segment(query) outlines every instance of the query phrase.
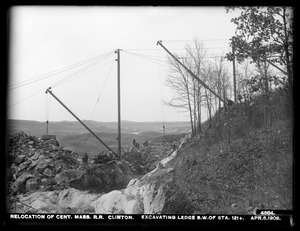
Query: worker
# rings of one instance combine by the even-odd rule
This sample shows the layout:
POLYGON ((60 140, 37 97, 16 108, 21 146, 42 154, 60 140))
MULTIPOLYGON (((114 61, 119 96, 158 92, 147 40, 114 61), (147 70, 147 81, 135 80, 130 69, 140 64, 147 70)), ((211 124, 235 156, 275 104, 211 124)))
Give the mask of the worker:
POLYGON ((87 164, 88 162, 88 157, 87 153, 85 153, 83 158, 82 159, 84 164, 87 164))
POLYGON ((174 151, 178 149, 178 148, 175 142, 175 140, 172 145, 173 152, 174 151))

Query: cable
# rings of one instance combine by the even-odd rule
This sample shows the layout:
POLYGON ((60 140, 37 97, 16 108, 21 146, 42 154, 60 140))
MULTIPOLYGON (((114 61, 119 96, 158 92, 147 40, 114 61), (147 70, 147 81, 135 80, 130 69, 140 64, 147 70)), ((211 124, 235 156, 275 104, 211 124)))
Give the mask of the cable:
POLYGON ((93 109, 89 118, 89 120, 90 120, 92 116, 99 101, 101 97, 105 86, 107 82, 109 76, 111 72, 113 65, 114 67, 115 62, 112 62, 112 64, 108 74, 103 85, 98 97, 93 109))
MULTIPOLYGON (((123 51, 129 54, 131 54, 144 59, 151 62, 158 64, 160 63, 153 62, 155 61, 159 61, 159 62, 161 61, 166 63, 169 64, 169 62, 167 61, 162 60, 158 59, 151 58, 151 56, 148 56, 136 53, 125 51, 123 51), (154 61, 152 61, 153 59, 154 61)), ((212 58, 221 57, 225 58, 225 56, 219 55, 215 56, 210 56, 202 57, 205 59, 212 58)), ((168 68, 170 67, 168 66, 162 65, 164 66, 168 68)))
MULTIPOLYGON (((72 79, 74 75, 76 75, 80 73, 81 72, 83 72, 91 67, 96 65, 102 62, 103 60, 109 58, 107 57, 105 58, 101 58, 100 60, 96 60, 91 63, 88 65, 74 72, 62 79, 53 84, 52 87, 55 87, 57 85, 61 85, 65 80, 65 82, 69 80, 66 79, 72 79)), ((112 54, 111 52, 110 57, 112 54)))
MULTIPOLYGON (((92 69, 88 70, 91 66, 86 67, 76 72, 69 75, 63 79, 55 83, 51 86, 52 88, 57 87, 72 81, 83 76, 88 73, 95 70, 105 66, 115 61, 111 61, 107 63, 106 63, 103 65, 96 67, 92 69)), ((93 63, 92 67, 94 65, 93 63)))
MULTIPOLYGON (((42 89, 36 92, 31 95, 30 95, 27 97, 13 104, 8 106, 8 107, 12 107, 26 100, 39 93, 45 90, 46 89, 42 89)), ((77 78, 78 78, 89 72, 104 66, 112 62, 114 61, 112 61, 110 62, 105 64, 99 67, 93 68, 95 69, 90 70, 87 72, 81 75, 76 77, 77 78)), ((60 85, 67 83, 66 81, 65 83, 61 83, 60 85)), ((72 79, 70 80, 68 81, 70 81, 74 80, 72 79)), ((68 77, 71 75, 67 76, 68 77)))
POLYGON ((114 52, 108 52, 102 55, 98 56, 97 56, 87 59, 75 64, 67 66, 68 67, 61 68, 57 70, 51 72, 47 74, 42 75, 37 77, 32 78, 28 80, 20 82, 16 84, 15 84, 8 89, 11 90, 30 84, 31 83, 32 83, 48 78, 52 76, 63 72, 87 63, 95 59, 97 59, 101 57, 109 54, 114 52))
MULTIPOLYGON (((131 52, 125 50, 121 50, 129 54, 140 56, 147 58, 152 59, 156 61, 163 61, 160 59, 156 59, 151 57, 159 57, 157 56, 145 55, 137 53, 131 52)), ((164 59, 166 58, 163 56, 159 56, 164 59)))
MULTIPOLYGON (((147 56, 139 54, 126 51, 122 50, 125 52, 129 54, 134 55, 142 59, 144 59, 150 62, 157 64, 160 64, 156 61, 163 62, 168 63, 168 61, 159 60, 152 58, 148 58, 147 56), (155 61, 153 61, 154 59, 155 61)), ((164 66, 167 68, 169 68, 169 66, 163 65, 164 66)))
POLYGON ((46 89, 43 89, 39 91, 34 93, 31 95, 30 95, 27 97, 13 104, 8 106, 8 107, 12 107, 26 100, 39 93, 45 90, 46 89))
MULTIPOLYGON (((160 93, 161 103, 162 119, 163 131, 165 135, 165 124, 164 111, 163 96, 164 96, 163 93, 162 83, 161 76, 161 67, 159 62, 158 67, 158 72, 160 84, 160 93)), ((157 47, 157 56, 159 56, 159 51, 160 51, 157 47)))
MULTIPOLYGON (((161 40, 165 43, 166 41, 167 43, 178 42, 185 42, 189 41, 190 42, 194 42, 195 40, 161 40)), ((196 40, 202 41, 229 41, 229 39, 198 39, 196 40)))
POLYGON ((45 115, 46 121, 49 121, 49 95, 47 94, 45 94, 45 115))

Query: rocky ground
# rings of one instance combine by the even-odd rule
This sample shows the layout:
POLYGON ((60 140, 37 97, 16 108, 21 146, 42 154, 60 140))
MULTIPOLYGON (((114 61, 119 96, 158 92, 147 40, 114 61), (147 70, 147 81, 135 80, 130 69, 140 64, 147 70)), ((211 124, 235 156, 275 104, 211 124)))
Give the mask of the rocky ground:
MULTIPOLYGON (((16 133, 8 136, 8 145, 7 149, 8 153, 7 160, 9 168, 7 170, 7 177, 8 201, 12 202, 24 195, 30 195, 33 193, 42 193, 56 191, 60 191, 65 189, 72 188, 79 190, 86 190, 92 193, 105 193, 115 189, 120 189, 126 186, 130 180, 135 174, 135 169, 127 162, 107 158, 105 162, 90 164, 84 161, 84 156, 77 153, 69 148, 58 147, 55 141, 51 140, 43 140, 34 136, 28 135, 24 133, 16 133)), ((10 203, 10 209, 15 210, 12 206, 16 203, 10 203)))
POLYGON ((95 210, 89 204, 104 194, 116 190, 125 189, 130 180, 137 178, 155 169, 160 160, 172 153, 172 149, 175 143, 178 144, 183 136, 177 136, 175 135, 166 137, 161 140, 157 139, 147 146, 140 149, 132 148, 131 152, 125 154, 121 161, 113 158, 113 156, 98 156, 92 160, 85 160, 84 156, 77 153, 67 147, 59 147, 55 141, 51 140, 43 140, 34 136, 23 133, 11 134, 8 138, 8 145, 7 149, 8 153, 7 191, 8 195, 7 200, 8 210, 16 212, 56 212, 61 213, 66 211, 71 212, 85 212, 89 213, 95 210))

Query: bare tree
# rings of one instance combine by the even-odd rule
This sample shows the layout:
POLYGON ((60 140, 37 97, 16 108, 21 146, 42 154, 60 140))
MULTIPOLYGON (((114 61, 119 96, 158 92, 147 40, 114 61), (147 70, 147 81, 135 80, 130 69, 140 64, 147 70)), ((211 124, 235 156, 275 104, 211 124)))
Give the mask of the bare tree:
MULTIPOLYGON (((170 69, 170 74, 168 77, 167 82, 168 86, 172 88, 174 93, 175 93, 172 99, 165 104, 189 112, 190 121, 192 130, 192 136, 202 131, 201 125, 202 121, 202 108, 207 108, 207 113, 209 120, 209 126, 212 127, 212 119, 214 114, 221 109, 222 103, 211 91, 204 87, 196 80, 177 62, 169 57, 170 69)), ((230 88, 229 87, 228 71, 225 67, 225 63, 219 54, 213 62, 206 59, 207 51, 204 47, 203 43, 197 40, 194 40, 193 44, 185 46, 185 55, 177 58, 182 59, 182 63, 196 75, 200 79, 216 93, 221 96, 228 97, 230 88)))
MULTIPOLYGON (((190 76, 184 68, 182 68, 180 64, 173 59, 169 58, 170 68, 170 73, 167 80, 167 84, 173 91, 175 93, 171 100, 165 103, 169 106, 177 108, 181 110, 189 112, 190 121, 191 125, 192 133, 194 135, 201 132, 201 103, 203 99, 202 95, 202 88, 199 82, 190 76)), ((185 48, 185 55, 181 57, 178 57, 187 67, 201 79, 203 78, 202 74, 206 70, 204 59, 207 53, 206 49, 204 47, 203 43, 195 39, 192 45, 187 45, 185 48)))
MULTIPOLYGON (((193 45, 187 45, 185 50, 186 50, 187 55, 189 62, 189 66, 191 70, 195 73, 197 77, 201 79, 203 78, 202 73, 205 68, 205 64, 204 60, 207 54, 207 50, 204 48, 204 44, 198 40, 194 39, 193 45)), ((201 92, 202 88, 200 83, 194 79, 192 81, 193 106, 194 104, 193 110, 194 120, 195 134, 201 132, 201 100, 202 102, 201 92)))
POLYGON ((187 110, 189 113, 191 126, 192 134, 196 133, 195 132, 193 122, 192 105, 191 107, 190 90, 188 73, 181 67, 179 63, 174 60, 170 58, 169 57, 170 69, 170 73, 166 81, 167 85, 174 91, 175 95, 169 102, 165 102, 166 105, 177 108, 186 112, 187 110))

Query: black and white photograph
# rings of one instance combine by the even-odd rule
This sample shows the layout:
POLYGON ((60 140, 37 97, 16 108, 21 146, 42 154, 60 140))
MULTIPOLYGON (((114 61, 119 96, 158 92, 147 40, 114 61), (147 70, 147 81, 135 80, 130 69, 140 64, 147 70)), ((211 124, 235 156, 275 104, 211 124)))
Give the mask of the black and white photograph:
POLYGON ((295 179, 294 174, 294 91, 293 76, 294 8, 290 6, 95 6, 15 5, 7 10, 8 64, 6 111, 5 188, 6 225, 23 224, 89 222, 94 225, 135 225, 172 224, 209 225, 213 223, 252 226, 294 226, 295 179))

